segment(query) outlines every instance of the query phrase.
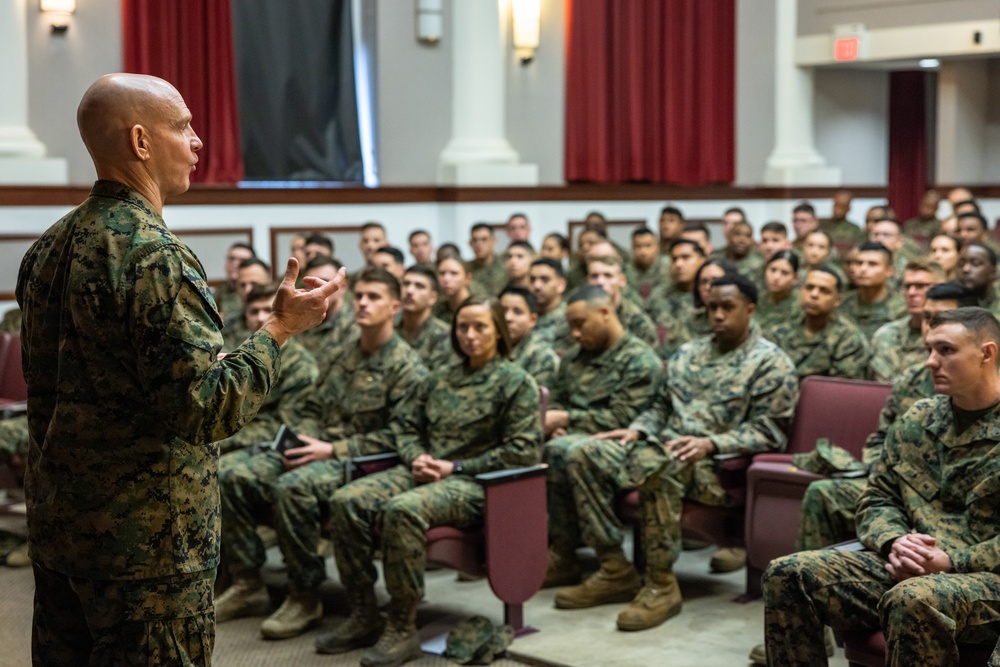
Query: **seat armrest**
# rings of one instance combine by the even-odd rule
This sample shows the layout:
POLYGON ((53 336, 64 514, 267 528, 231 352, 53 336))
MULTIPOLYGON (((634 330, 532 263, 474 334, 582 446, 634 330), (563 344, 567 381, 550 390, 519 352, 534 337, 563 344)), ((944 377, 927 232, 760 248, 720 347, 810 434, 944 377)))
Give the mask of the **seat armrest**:
POLYGON ((4 420, 6 419, 25 414, 27 411, 27 401, 5 402, 0 398, 0 414, 4 420))
POLYGON ((383 453, 361 456, 347 459, 345 467, 345 483, 349 483, 355 479, 364 476, 384 471, 401 463, 402 461, 398 453, 394 452, 385 452, 383 453))
POLYGON ((713 461, 716 474, 723 489, 736 501, 740 503, 745 502, 746 486, 746 473, 753 459, 753 454, 735 453, 714 455, 713 461))
POLYGON ((485 487, 546 475, 548 464, 537 464, 532 466, 501 470, 482 473, 475 475, 475 480, 485 487))
POLYGON ((385 462, 390 463, 395 463, 401 461, 399 454, 395 452, 386 452, 382 453, 355 457, 348 460, 359 465, 363 465, 381 463, 385 462))

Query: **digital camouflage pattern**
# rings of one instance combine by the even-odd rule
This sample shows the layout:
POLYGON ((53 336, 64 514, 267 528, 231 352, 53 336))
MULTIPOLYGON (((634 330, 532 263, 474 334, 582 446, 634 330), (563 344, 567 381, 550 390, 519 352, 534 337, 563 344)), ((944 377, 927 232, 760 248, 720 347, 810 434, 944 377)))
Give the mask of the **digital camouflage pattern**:
POLYGON ((888 323, 877 329, 871 340, 871 357, 869 365, 869 378, 877 382, 892 383, 899 377, 901 373, 915 364, 922 363, 926 360, 928 353, 920 327, 913 328, 910 324, 910 316, 908 315, 888 323))
POLYGON ((868 240, 868 236, 865 229, 847 220, 824 219, 820 221, 819 230, 827 233, 838 248, 855 246, 868 240))
POLYGON ((325 577, 325 564, 315 550, 320 536, 321 516, 335 492, 344 482, 344 465, 348 458, 389 451, 393 448, 395 423, 427 373, 412 349, 395 333, 373 356, 364 355, 357 340, 343 347, 323 382, 301 405, 300 414, 288 424, 297 432, 332 443, 335 459, 318 461, 287 471, 276 452, 253 455, 245 452, 223 457, 219 478, 222 491, 223 525, 223 551, 227 566, 233 574, 256 570, 265 563, 264 547, 255 530, 264 509, 273 505, 278 543, 287 566, 290 584, 294 590, 315 590, 325 577))
POLYGON ((20 335, 22 318, 21 310, 15 307, 7 311, 0 322, 0 334, 5 333, 16 335, 20 335))
POLYGON ((920 247, 924 248, 928 247, 930 240, 941 232, 941 221, 935 217, 928 219, 912 218, 903 224, 903 233, 910 239, 917 243, 920 247))
POLYGON ((666 360, 673 356, 682 345, 695 339, 711 333, 711 325, 707 311, 704 307, 694 307, 682 314, 684 319, 679 319, 673 316, 664 315, 659 322, 663 332, 662 342, 657 346, 656 350, 661 359, 666 360))
POLYGON ((888 296, 881 301, 865 304, 861 303, 858 291, 852 291, 845 294, 842 304, 839 309, 840 314, 854 322, 870 340, 878 328, 907 314, 905 301, 902 295, 897 292, 889 292, 888 296))
POLYGON ((865 379, 869 362, 869 345, 864 335, 856 325, 835 313, 824 329, 814 334, 807 332, 805 324, 805 314, 795 320, 787 321, 774 327, 768 337, 786 353, 794 364, 800 379, 811 375, 860 379, 865 379))
POLYGON ((467 270, 471 274, 472 280, 484 293, 495 297, 506 286, 509 280, 503 256, 495 254, 491 263, 487 266, 477 259, 473 259, 467 263, 467 270))
MULTIPOLYGON (((446 324, 450 328, 454 315, 446 297, 442 294, 436 303, 432 308, 432 314, 446 324)), ((486 296, 489 293, 484 292, 479 283, 473 282, 469 288, 469 298, 486 296)))
POLYGON ((660 286, 669 284, 672 280, 669 270, 670 266, 669 257, 658 255, 654 262, 644 270, 639 268, 633 261, 632 266, 635 281, 631 283, 642 300, 643 305, 647 302, 654 289, 660 286))
POLYGON ((446 525, 464 528, 481 524, 485 492, 473 476, 481 473, 538 463, 542 436, 537 383, 521 367, 497 356, 475 371, 458 362, 434 372, 423 382, 416 398, 408 404, 396 448, 405 464, 352 482, 335 493, 331 509, 335 553, 342 582, 351 590, 370 590, 375 581, 373 526, 381 525, 383 564, 387 589, 394 602, 415 606, 423 595, 426 560, 425 531, 432 526, 446 525), (410 468, 414 458, 425 453, 442 460, 463 460, 464 473, 449 476, 438 482, 416 485, 410 468))
POLYGON ((0 421, 0 464, 9 464, 15 456, 23 460, 27 458, 29 435, 27 415, 20 415, 0 421))
POLYGON ((241 306, 241 308, 227 324, 222 330, 223 344, 221 348, 223 352, 230 352, 240 346, 251 334, 241 306))
POLYGON ((359 330, 354 324, 353 307, 343 305, 330 317, 315 328, 304 331, 296 335, 295 339, 304 346, 316 361, 319 379, 325 378, 328 372, 334 356, 338 353, 339 348, 349 340, 359 335, 359 330))
POLYGON ((566 303, 561 301, 558 305, 554 307, 546 313, 540 314, 533 331, 536 336, 547 339, 550 344, 554 341, 556 332, 560 325, 565 322, 566 314, 566 303))
POLYGON ((511 360, 519 365, 532 376, 540 387, 552 387, 555 380, 556 373, 559 366, 559 358, 549 340, 539 336, 532 330, 514 348, 511 355, 511 360))
MULTIPOLYGON (((626 299, 624 295, 617 309, 617 315, 625 330, 650 346, 654 346, 658 343, 657 329, 648 315, 633 301, 626 299)), ((568 323, 565 318, 558 326, 554 334, 553 346, 560 358, 566 355, 577 344, 574 340, 568 323)))
POLYGON ((514 630, 510 625, 494 626, 491 620, 478 614, 460 622, 448 632, 444 656, 460 664, 468 664, 487 665, 503 654, 514 639, 514 630))
POLYGON ((268 394, 256 416, 237 433, 217 443, 219 450, 223 454, 274 439, 280 426, 285 423, 291 423, 299 405, 314 388, 319 375, 315 359, 301 344, 291 339, 282 348, 280 353, 281 367, 276 384, 268 394))
POLYGON ((609 470, 619 469, 626 450, 615 441, 591 439, 596 433, 625 427, 653 401, 663 372, 661 362, 649 346, 628 333, 609 349, 601 352, 584 352, 577 348, 563 360, 551 396, 550 409, 569 411, 568 434, 548 442, 543 449, 543 461, 549 465, 547 480, 550 546, 567 551, 582 543, 595 547, 620 543, 620 534, 612 530, 598 531, 604 523, 590 514, 578 516, 579 508, 587 506, 585 496, 598 492, 600 487, 577 488, 577 479, 569 469, 568 461, 577 457, 577 449, 604 448, 614 450, 605 459, 609 470))
POLYGON ((223 321, 223 330, 237 319, 243 317, 244 305, 236 288, 225 282, 215 287, 213 293, 213 297, 223 321))
POLYGON ((425 367, 429 369, 436 368, 447 363, 453 351, 450 338, 450 327, 439 319, 431 315, 412 338, 407 336, 399 322, 397 322, 396 331, 400 336, 420 357, 425 367))
POLYGON ((221 322, 198 258, 166 228, 162 218, 142 196, 115 182, 97 181, 88 199, 50 228, 35 242, 21 263, 16 293, 24 315, 24 371, 28 386, 29 451, 25 484, 31 561, 65 575, 98 579, 142 579, 205 571, 217 567, 219 553, 218 449, 212 444, 231 435, 253 418, 277 377, 280 363, 277 341, 266 331, 257 332, 222 360, 216 359, 222 344, 221 322))
POLYGON ((682 291, 673 282, 654 289, 646 305, 646 311, 658 330, 655 346, 661 358, 666 359, 675 353, 681 345, 690 340, 691 332, 686 324, 694 317, 696 309, 694 304, 692 291, 682 291))
POLYGON ((783 323, 800 319, 803 316, 797 290, 793 289, 789 297, 780 302, 775 302, 771 294, 761 287, 756 311, 753 318, 766 338, 770 338, 771 333, 775 327, 783 323))
POLYGON ((1000 518, 997 508, 1000 487, 1000 406, 992 409, 960 435, 955 433, 951 398, 940 395, 920 400, 888 430, 882 457, 876 462, 857 507, 858 536, 866 552, 804 551, 772 561, 764 577, 766 643, 772 665, 824 665, 823 624, 839 629, 883 629, 887 639, 887 665, 925 666, 959 664, 957 642, 996 644, 1000 626, 996 611, 1000 598, 1000 552, 997 548, 1000 518), (913 577, 900 582, 884 569, 891 542, 911 531, 931 535, 951 558, 951 573, 913 577))
POLYGON ((728 247, 722 247, 712 252, 709 257, 712 259, 724 259, 730 261, 736 266, 737 272, 752 280, 754 276, 761 274, 764 267, 764 262, 763 258, 757 250, 752 248, 744 257, 737 259, 727 256, 728 247))

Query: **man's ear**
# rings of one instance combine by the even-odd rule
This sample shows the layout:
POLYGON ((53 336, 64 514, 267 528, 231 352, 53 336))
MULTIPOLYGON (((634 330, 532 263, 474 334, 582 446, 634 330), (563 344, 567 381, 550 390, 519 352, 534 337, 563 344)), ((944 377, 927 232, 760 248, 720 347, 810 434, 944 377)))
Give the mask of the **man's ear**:
POLYGON ((981 345, 981 352, 983 355, 983 360, 984 364, 989 364, 996 365, 998 350, 997 343, 988 340, 981 345))
POLYGON ((138 159, 145 161, 151 157, 150 152, 150 139, 148 131, 140 124, 135 124, 130 131, 130 146, 133 152, 138 159))

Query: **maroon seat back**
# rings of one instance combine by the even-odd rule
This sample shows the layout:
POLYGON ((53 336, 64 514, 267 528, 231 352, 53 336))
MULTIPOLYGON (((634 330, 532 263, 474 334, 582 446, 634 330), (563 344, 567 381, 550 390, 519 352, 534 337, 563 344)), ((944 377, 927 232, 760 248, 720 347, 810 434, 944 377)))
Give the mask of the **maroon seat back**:
POLYGON ((860 458, 862 449, 867 438, 876 428, 879 414, 891 390, 890 385, 861 380, 810 376, 803 379, 800 385, 800 395, 789 434, 787 452, 791 454, 812 451, 818 438, 826 438, 860 458))
POLYGON ((23 401, 27 399, 27 388, 22 369, 22 358, 20 342, 20 336, 10 335, 6 345, 6 349, 3 355, 5 359, 0 377, 0 398, 15 401, 23 401))

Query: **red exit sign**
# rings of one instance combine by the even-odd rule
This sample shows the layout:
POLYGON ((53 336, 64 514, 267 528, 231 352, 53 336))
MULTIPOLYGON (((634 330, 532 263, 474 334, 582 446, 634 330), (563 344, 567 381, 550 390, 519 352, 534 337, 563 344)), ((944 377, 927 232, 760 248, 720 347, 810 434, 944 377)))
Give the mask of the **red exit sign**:
POLYGON ((858 59, 859 55, 859 51, 860 41, 858 37, 846 37, 836 39, 834 43, 834 57, 836 61, 853 61, 858 59))

